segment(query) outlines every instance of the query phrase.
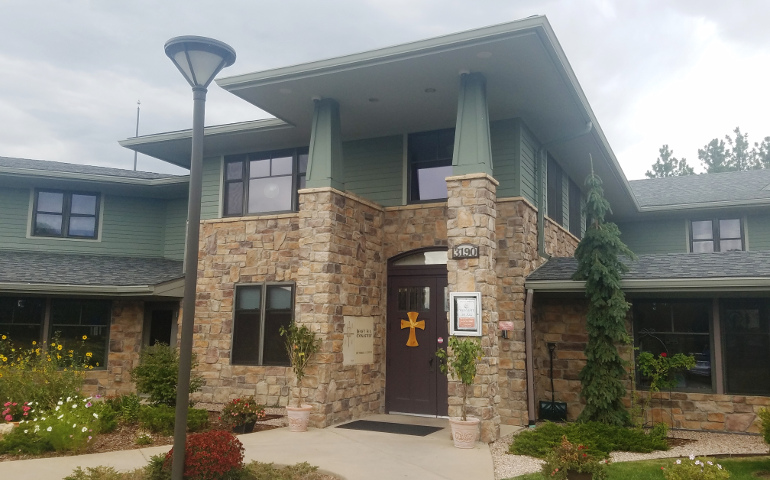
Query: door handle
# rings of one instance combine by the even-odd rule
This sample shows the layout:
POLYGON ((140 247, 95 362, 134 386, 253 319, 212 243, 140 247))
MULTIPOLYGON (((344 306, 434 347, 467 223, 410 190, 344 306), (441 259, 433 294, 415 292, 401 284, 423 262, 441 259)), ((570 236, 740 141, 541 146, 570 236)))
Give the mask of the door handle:
POLYGON ((432 372, 434 371, 433 366, 434 359, 432 355, 429 359, 429 362, 430 372, 432 372))

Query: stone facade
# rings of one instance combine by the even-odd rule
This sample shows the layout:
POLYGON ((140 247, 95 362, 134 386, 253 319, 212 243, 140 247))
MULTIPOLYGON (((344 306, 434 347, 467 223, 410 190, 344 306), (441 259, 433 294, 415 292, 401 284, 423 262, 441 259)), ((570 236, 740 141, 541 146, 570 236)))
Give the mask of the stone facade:
POLYGON ((311 416, 312 425, 321 427, 359 417, 365 414, 382 412, 384 407, 385 321, 383 302, 385 291, 385 259, 383 255, 382 233, 384 214, 380 207, 354 196, 329 188, 304 190, 300 192, 300 234, 298 255, 300 266, 297 277, 297 287, 295 319, 320 335, 322 348, 307 373, 303 388, 307 388, 309 402, 314 406, 311 416), (374 365, 344 366, 342 352, 344 333, 344 316, 372 317, 374 324, 374 365))
MULTIPOLYGON (((477 245, 479 249, 479 258, 455 260, 450 258, 447 265, 449 290, 453 291, 481 293, 482 322, 481 346, 483 351, 482 357, 477 364, 477 375, 472 391, 468 395, 469 413, 481 419, 481 440, 485 442, 495 441, 499 436, 500 417, 497 407, 500 402, 498 386, 498 367, 499 353, 497 324, 498 320, 498 306, 497 277, 495 269, 497 253, 496 232, 496 189, 498 182, 486 174, 473 174, 447 178, 448 192, 447 232, 449 248, 466 243, 477 245)), ((449 379, 449 416, 459 416, 462 404, 462 383, 449 379)))
MULTIPOLYGON (((579 396, 581 387, 578 375, 585 364, 584 350, 587 340, 585 321, 588 301, 578 297, 566 298, 536 298, 534 306, 534 355, 535 359, 536 401, 551 401, 551 386, 549 376, 549 357, 547 342, 553 342, 557 344, 554 354, 554 389, 556 402, 567 402, 568 420, 576 420, 584 405, 579 396)), ((658 392, 653 395, 648 420, 667 423, 670 427, 698 430, 759 433, 757 413, 761 408, 770 406, 770 397, 679 392, 658 392)), ((619 348, 623 359, 632 360, 632 348, 627 346, 619 348)), ((632 387, 630 374, 625 388, 630 392, 632 387)), ((627 406, 631 405, 630 393, 625 402, 627 406)), ((640 395, 646 395, 647 391, 640 391, 640 395)))
POLYGON ((138 364, 139 354, 142 344, 142 333, 144 314, 144 302, 135 300, 113 300, 112 305, 112 319, 110 328, 107 367, 103 370, 88 370, 86 374, 83 393, 89 395, 111 395, 126 394, 135 391, 134 385, 131 380, 129 371, 138 364))

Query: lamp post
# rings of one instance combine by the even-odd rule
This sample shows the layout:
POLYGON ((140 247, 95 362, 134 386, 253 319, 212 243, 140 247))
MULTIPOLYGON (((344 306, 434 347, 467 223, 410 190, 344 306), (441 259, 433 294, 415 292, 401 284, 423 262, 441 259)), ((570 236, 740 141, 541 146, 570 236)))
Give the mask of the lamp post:
POLYGON ((172 466, 172 480, 182 480, 184 467, 187 417, 189 401, 189 388, 191 371, 193 334, 197 273, 202 177, 202 171, 205 101, 208 86, 220 70, 234 63, 236 56, 235 51, 225 43, 204 37, 192 36, 183 36, 170 39, 165 45, 165 52, 192 87, 194 104, 188 208, 184 264, 185 277, 182 307, 183 311, 174 435, 174 456, 172 466))

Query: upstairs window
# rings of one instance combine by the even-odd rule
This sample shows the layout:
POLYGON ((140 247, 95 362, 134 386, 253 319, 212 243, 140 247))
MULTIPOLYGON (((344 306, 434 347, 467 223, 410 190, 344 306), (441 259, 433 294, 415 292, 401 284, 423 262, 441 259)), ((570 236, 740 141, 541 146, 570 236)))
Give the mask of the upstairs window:
POLYGON ((578 238, 582 238, 583 229, 582 212, 582 208, 581 204, 582 200, 582 194, 577 184, 570 180, 569 185, 569 231, 578 238))
POLYGON ((454 129, 443 130, 410 134, 408 140, 409 186, 409 201, 414 203, 429 201, 444 200, 448 198, 448 191, 445 179, 453 174, 452 159, 454 147, 454 129))
POLYGON ((294 287, 290 284, 236 285, 232 353, 232 365, 289 365, 288 353, 286 352, 284 340, 279 333, 281 327, 288 327, 293 319, 293 309, 294 287))
POLYGON ((563 225, 563 196, 562 173, 562 169, 554 159, 549 156, 547 160, 547 216, 559 225, 563 225))
POLYGON ((239 216, 275 212, 296 211, 298 200, 297 191, 305 187, 305 179, 308 161, 308 148, 232 156, 225 157, 224 180, 224 216, 239 216))
POLYGON ((690 221, 691 232, 691 252, 698 253, 736 251, 744 250, 743 232, 741 219, 709 219, 707 220, 690 221))
POLYGON ((35 192, 34 215, 32 229, 33 235, 37 236, 94 239, 97 237, 98 225, 99 194, 91 193, 81 193, 47 190, 39 190, 35 192))

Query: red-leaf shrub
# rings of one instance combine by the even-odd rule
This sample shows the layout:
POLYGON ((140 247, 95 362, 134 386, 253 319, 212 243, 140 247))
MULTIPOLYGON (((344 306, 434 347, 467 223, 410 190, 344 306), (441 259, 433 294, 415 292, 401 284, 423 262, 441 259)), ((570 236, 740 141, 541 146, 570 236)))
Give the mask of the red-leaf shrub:
MULTIPOLYGON (((216 480, 224 478, 229 474, 235 474, 243 467, 244 449, 240 441, 228 431, 210 431, 201 433, 191 434, 187 437, 185 453, 184 478, 192 480, 216 480)), ((164 469, 171 469, 173 454, 173 447, 166 456, 164 463, 164 469)))

